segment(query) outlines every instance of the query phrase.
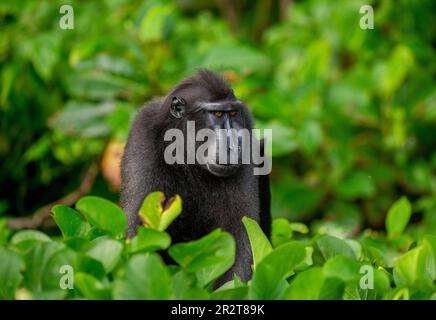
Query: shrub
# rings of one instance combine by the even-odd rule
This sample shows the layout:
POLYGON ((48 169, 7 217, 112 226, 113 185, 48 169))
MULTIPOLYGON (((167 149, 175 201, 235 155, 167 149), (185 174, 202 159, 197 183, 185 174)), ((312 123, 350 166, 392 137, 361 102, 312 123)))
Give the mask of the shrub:
MULTIPOLYGON (((327 234, 309 236, 307 226, 281 218, 273 220, 272 244, 254 220, 246 217, 242 220, 249 236, 254 260, 252 279, 246 284, 237 277, 214 291, 212 283, 230 268, 235 259, 235 241, 229 233, 218 229, 200 239, 185 243, 171 244, 171 238, 164 230, 181 212, 181 200, 176 196, 166 211, 160 206, 162 193, 152 193, 144 201, 140 214, 144 222, 133 239, 123 239, 127 222, 124 214, 119 207, 107 200, 89 195, 79 200, 74 209, 61 205, 53 206, 53 217, 63 236, 52 238, 37 230, 23 230, 5 238, 0 250, 0 299, 7 299, 367 299, 426 299, 436 297, 436 236, 418 236, 418 241, 404 231, 410 218, 411 206, 407 198, 402 198, 391 207, 387 219, 388 238, 381 233, 368 230, 355 239, 343 239, 327 234), (177 264, 166 265, 158 253, 164 249, 177 264)), ((0 234, 7 234, 3 225, 0 234)))

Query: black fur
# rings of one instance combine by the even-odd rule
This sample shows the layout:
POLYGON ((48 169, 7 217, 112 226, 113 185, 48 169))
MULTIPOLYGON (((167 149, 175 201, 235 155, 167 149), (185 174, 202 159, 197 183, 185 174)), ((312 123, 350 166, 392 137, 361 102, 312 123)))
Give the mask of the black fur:
MULTIPOLYGON (((251 273, 252 256, 248 237, 241 220, 244 215, 259 221, 266 235, 270 234, 270 209, 269 176, 253 176, 253 165, 245 165, 234 175, 227 177, 217 177, 197 165, 169 165, 164 162, 163 154, 165 146, 163 135, 168 128, 179 128, 183 130, 187 119, 201 121, 200 116, 188 107, 199 99, 211 102, 236 99, 230 86, 218 75, 209 71, 201 71, 193 76, 184 80, 173 89, 167 97, 152 101, 141 109, 132 126, 122 161, 121 205, 128 218, 127 238, 134 236, 140 223, 137 213, 145 197, 153 191, 162 191, 168 197, 178 194, 183 198, 183 212, 171 225, 167 230, 172 237, 173 243, 197 239, 218 228, 230 232, 235 238, 237 246, 235 266, 218 282, 222 283, 232 278, 234 272, 244 280, 249 280, 251 273), (186 114, 181 120, 171 116, 170 111, 171 98, 176 95, 183 97, 187 104, 186 114)), ((252 120, 249 111, 244 107, 243 111, 246 128, 251 129, 252 120)))

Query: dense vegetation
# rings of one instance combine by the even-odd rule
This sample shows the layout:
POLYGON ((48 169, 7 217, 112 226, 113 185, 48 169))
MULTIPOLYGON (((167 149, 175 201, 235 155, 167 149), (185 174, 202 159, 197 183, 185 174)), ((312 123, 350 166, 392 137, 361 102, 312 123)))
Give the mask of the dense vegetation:
MULTIPOLYGON (((387 239, 366 232, 357 239, 342 239, 329 235, 295 237, 296 234, 308 234, 307 226, 300 223, 290 223, 284 218, 274 219, 271 243, 254 220, 244 217, 243 222, 250 239, 254 261, 252 279, 246 284, 236 277, 214 291, 211 283, 233 265, 235 253, 235 241, 231 235, 218 229, 196 241, 171 245, 171 238, 164 230, 182 212, 181 200, 178 196, 169 208, 163 209, 161 205, 163 194, 155 191, 146 198, 139 212, 145 224, 139 230, 137 236, 129 240, 122 239, 127 223, 124 213, 113 202, 93 196, 84 197, 76 203, 76 210, 59 204, 52 209, 54 219, 62 232, 62 239, 51 239, 44 233, 34 230, 26 230, 15 233, 8 244, 0 248, 0 299, 59 299, 63 298, 110 299, 323 299, 423 299, 436 298, 436 236, 425 236, 415 247, 404 254, 400 253, 407 238, 402 236, 411 214, 411 206, 406 198, 399 199, 390 209, 386 221, 387 239), (166 250, 177 265, 165 265, 157 250, 166 250)), ((7 236, 3 230, 2 239, 7 236)))
POLYGON ((114 0, 74 1, 74 30, 59 29, 59 9, 64 1, 9 0, 0 2, 0 192, 0 298, 28 297, 41 298, 182 298, 193 297, 232 298, 430 298, 435 292, 436 183, 436 1, 410 1, 311 0, 287 1, 114 0), (234 242, 226 232, 217 231, 195 243, 171 245, 163 227, 147 225, 135 241, 128 243, 121 238, 123 221, 119 208, 99 198, 83 198, 75 205, 80 214, 64 205, 53 208, 54 219, 62 232, 62 238, 47 218, 53 201, 71 205, 87 192, 117 202, 119 182, 117 160, 134 114, 145 101, 167 92, 177 81, 201 67, 223 72, 235 88, 236 95, 250 106, 258 128, 273 128, 272 212, 275 218, 272 248, 251 220, 244 221, 251 236, 256 270, 249 286, 236 279, 225 291, 211 292, 210 284, 231 263, 234 242), (76 272, 75 290, 59 290, 59 265, 71 264, 76 272), (360 5, 373 4, 375 17, 374 30, 359 29, 360 5), (359 290, 360 265, 374 265, 375 289, 359 290), (167 249, 179 266, 165 266, 154 251, 167 249), (45 219, 16 220, 34 213, 46 213, 45 219), (135 286, 135 282, 146 284, 150 292, 135 286), (219 3, 232 3, 225 9, 219 3), (37 230, 16 231, 25 227, 37 230))

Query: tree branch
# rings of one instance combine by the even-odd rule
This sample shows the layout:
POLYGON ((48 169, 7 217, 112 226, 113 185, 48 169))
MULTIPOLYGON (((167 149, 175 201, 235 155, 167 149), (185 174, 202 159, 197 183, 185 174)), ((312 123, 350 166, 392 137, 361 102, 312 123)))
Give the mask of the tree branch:
POLYGON ((32 216, 28 217, 23 217, 8 219, 8 227, 13 230, 28 229, 34 229, 42 226, 47 227, 53 225, 53 221, 50 214, 53 206, 57 204, 62 204, 67 206, 71 206, 90 191, 96 178, 99 171, 98 165, 94 162, 88 169, 78 189, 57 200, 38 209, 32 216))

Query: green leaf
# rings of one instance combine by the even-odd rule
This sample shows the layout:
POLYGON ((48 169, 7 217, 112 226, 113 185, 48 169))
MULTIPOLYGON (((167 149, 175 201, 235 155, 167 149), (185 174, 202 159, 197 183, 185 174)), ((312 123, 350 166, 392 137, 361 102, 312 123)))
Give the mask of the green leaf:
POLYGON ((339 300, 343 298, 343 295, 345 287, 345 283, 341 280, 337 278, 326 278, 320 294, 320 299, 323 300, 339 300))
POLYGON ((196 287, 196 279, 195 275, 187 273, 181 269, 173 275, 173 279, 174 297, 175 299, 190 300, 202 300, 209 299, 209 293, 204 289, 196 287))
POLYGON ((402 197, 392 205, 388 212, 386 219, 386 227, 388 235, 390 239, 398 237, 402 234, 406 227, 410 219, 412 211, 410 203, 406 197, 402 197))
POLYGON ((239 73, 246 74, 257 72, 262 72, 260 73, 268 72, 271 66, 271 62, 268 56, 258 50, 256 50, 252 47, 237 45, 219 45, 219 44, 211 47, 207 52, 207 54, 200 66, 201 67, 205 67, 214 70, 234 70, 239 73))
POLYGON ((108 232, 99 228, 94 226, 95 227, 91 227, 86 236, 86 239, 90 240, 90 241, 98 238, 108 236, 108 232))
POLYGON ((82 219, 81 215, 75 210, 69 207, 62 205, 55 205, 51 210, 53 214, 53 218, 60 229, 65 240, 66 239, 78 236, 85 236, 88 231, 89 231, 90 227, 88 223, 82 219))
POLYGON ((62 300, 66 298, 67 292, 66 290, 61 290, 58 289, 54 290, 50 290, 44 291, 32 292, 32 300, 62 300))
MULTIPOLYGON (((106 137, 112 128, 104 121, 114 112, 116 107, 115 103, 105 101, 98 103, 85 102, 81 101, 69 100, 60 112, 55 114, 51 119, 51 126, 68 135, 72 135, 85 138, 106 137)), ((93 87, 82 78, 75 77, 74 81, 82 81, 79 83, 74 84, 76 85, 86 87, 82 90, 88 94, 97 91, 102 90, 101 84, 93 84, 93 87)), ((66 155, 62 154, 61 160, 68 161, 67 156, 72 157, 71 151, 74 151, 74 147, 68 145, 68 154, 66 155)), ((52 148, 50 144, 48 148, 52 148)))
POLYGON ((182 299, 182 298, 189 289, 195 286, 196 278, 194 274, 188 273, 183 270, 180 270, 173 275, 173 279, 174 297, 176 299, 182 299))
POLYGON ((36 34, 31 38, 30 38, 23 47, 24 48, 23 52, 25 55, 31 62, 37 73, 42 79, 47 81, 52 78, 54 69, 60 58, 61 44, 61 38, 59 33, 55 32, 43 32, 36 34))
POLYGON ((90 241, 89 239, 80 237, 71 237, 73 238, 66 239, 64 240, 64 244, 65 244, 72 249, 77 252, 83 251, 87 249, 89 247, 90 241))
POLYGON ((10 241, 10 243, 16 246, 21 250, 25 250, 40 242, 50 242, 51 240, 47 235, 39 231, 35 230, 24 230, 18 232, 13 235, 10 241))
POLYGON ((172 222, 175 219, 182 213, 182 201, 180 196, 176 195, 170 199, 168 204, 164 209, 164 210, 161 215, 160 220, 159 226, 158 230, 161 231, 165 230, 172 222))
POLYGON ((240 287, 216 291, 212 293, 210 298, 213 300, 245 300, 247 297, 248 291, 248 287, 244 286, 240 287))
POLYGON ((388 298, 391 300, 409 300, 410 296, 409 289, 407 288, 396 288, 394 291, 388 294, 388 298))
POLYGON ((358 284, 354 283, 350 283, 346 285, 343 295, 342 299, 345 300, 375 300, 377 296, 376 295, 376 291, 372 289, 362 289, 358 284))
POLYGON ((300 142, 301 148, 309 155, 313 155, 314 153, 322 142, 323 138, 323 132, 320 123, 312 120, 308 120, 310 121, 305 121, 297 132, 297 137, 300 142))
POLYGON ((346 239, 345 241, 353 251, 354 255, 358 261, 362 256, 362 252, 363 252, 362 246, 358 241, 351 239, 346 239))
POLYGON ((88 274, 82 273, 80 272, 75 275, 74 282, 77 287, 81 292, 86 299, 95 300, 111 300, 111 293, 110 289, 104 286, 99 280, 88 274))
POLYGON ((313 265, 313 257, 312 259, 313 253, 313 247, 309 246, 308 245, 305 249, 306 254, 304 259, 301 263, 296 266, 295 270, 298 271, 302 271, 308 268, 313 265))
POLYGON ((3 247, 0 247, 0 300, 15 299, 15 291, 21 283, 23 277, 21 273, 24 269, 24 263, 19 255, 16 253, 3 247))
POLYGON ((248 234, 249 239, 253 256, 254 268, 261 262, 263 258, 269 254, 272 250, 271 244, 255 220, 244 216, 242 219, 242 221, 248 234))
POLYGON ((292 238, 292 228, 290 223, 287 219, 283 218, 277 218, 273 220, 272 225, 271 237, 271 241, 274 247, 276 247, 286 242, 289 242, 292 238))
POLYGON ((4 218, 0 218, 0 245, 7 243, 9 237, 11 233, 7 225, 7 219, 4 218))
POLYGON ((390 280, 390 274, 382 268, 380 266, 379 268, 374 270, 374 288, 378 293, 383 294, 390 290, 391 289, 390 280))
POLYGON ((407 75, 413 67, 415 58, 412 51, 409 47, 404 44, 398 44, 392 51, 392 53, 382 71, 380 75, 378 80, 380 83, 378 90, 387 98, 392 95, 394 91, 398 89, 404 80, 407 75))
POLYGON ((305 256, 305 249, 304 244, 292 241, 284 244, 276 248, 260 262, 257 268, 254 272, 249 292, 249 299, 281 299, 287 288, 287 282, 284 280, 293 273, 296 266, 304 260, 305 256))
MULTIPOLYGON (((278 120, 275 119, 266 123, 256 122, 257 126, 261 129, 271 129, 274 134, 274 138, 272 141, 272 151, 271 149, 272 156, 281 156, 286 155, 295 150, 298 146, 295 135, 295 130, 284 124, 278 120)), ((259 96, 260 101, 255 102, 255 106, 258 105, 258 108, 263 108, 266 110, 257 113, 273 112, 274 108, 269 107, 271 106, 270 96, 259 96), (262 101, 262 97, 264 97, 266 101, 262 101)), ((273 92, 272 94, 274 97, 275 95, 273 92)), ((278 102, 280 105, 281 101, 278 102)))
POLYGON ((309 231, 308 227, 303 223, 297 223, 293 222, 295 223, 290 223, 290 226, 293 232, 298 232, 302 234, 307 234, 309 231))
POLYGON ((435 264, 436 266, 436 236, 430 235, 425 235, 424 238, 423 242, 429 243, 428 244, 432 250, 432 252, 435 264))
POLYGON ((143 41, 158 41, 163 39, 164 33, 166 23, 174 10, 174 4, 166 4, 164 5, 155 5, 150 8, 146 13, 140 23, 139 36, 143 41))
POLYGON ((24 258, 26 265, 26 270, 25 277, 26 287, 35 292, 39 292, 43 291, 43 275, 45 271, 50 258, 60 251, 65 248, 65 245, 63 244, 51 241, 52 242, 43 242, 37 243, 25 253, 24 258))
POLYGON ((182 300, 206 300, 210 299, 210 296, 207 290, 201 288, 193 287, 192 288, 188 288, 183 294, 181 297, 182 300))
POLYGON ((424 291, 428 291, 436 289, 433 282, 436 278, 436 269, 432 249, 428 241, 423 241, 422 244, 401 256, 395 263, 393 272, 395 284, 400 287, 409 287, 424 291))
POLYGON ((141 254, 132 257, 127 264, 125 272, 125 279, 115 281, 113 292, 114 299, 127 300, 152 299, 158 300, 161 299, 171 299, 173 295, 172 288, 172 282, 170 273, 160 257, 155 254, 141 254))
POLYGON ((169 252, 170 256, 181 266, 188 272, 196 274, 199 286, 203 286, 216 279, 227 271, 233 265, 235 257, 235 241, 231 235, 218 229, 198 240, 185 243, 176 244, 170 247, 169 252))
POLYGON ((322 290, 325 279, 324 273, 322 268, 318 267, 314 267, 300 273, 292 280, 289 287, 284 295, 284 299, 295 300, 315 300, 320 299, 321 290, 322 290))
POLYGON ((329 235, 325 235, 318 239, 317 244, 324 258, 327 260, 337 255, 343 255, 352 259, 356 259, 353 249, 345 241, 340 239, 329 235))
POLYGON ((361 277, 360 272, 360 266, 358 262, 354 258, 350 258, 346 256, 341 255, 337 255, 327 261, 323 267, 324 269, 324 274, 328 277, 333 278, 337 278, 345 282, 353 281, 357 280, 361 277))
POLYGON ((168 248, 171 243, 171 239, 169 235, 165 232, 155 230, 150 228, 140 227, 136 236, 132 239, 130 244, 129 251, 131 253, 148 252, 152 252, 158 250, 163 250, 168 248))
POLYGON ((160 229, 159 228, 161 216, 163 211, 162 204, 166 198, 162 192, 152 192, 146 197, 141 206, 139 210, 139 215, 143 220, 145 222, 146 226, 156 230, 160 229))
POLYGON ((161 192, 152 192, 146 197, 141 206, 139 211, 139 215, 142 219, 147 227, 160 231, 165 230, 172 222, 176 218, 181 214, 182 210, 182 202, 181 197, 177 195, 169 199, 168 203, 165 208, 162 207, 165 200, 165 195, 161 192))
POLYGON ((126 217, 121 209, 113 203, 105 199, 94 196, 87 196, 80 199, 76 204, 76 209, 84 215, 91 225, 96 227, 109 233, 116 236, 119 235, 124 234, 127 226, 127 221, 126 217))
MULTIPOLYGON (((42 291, 45 292, 50 291, 54 294, 55 291, 59 291, 70 290, 70 289, 61 289, 61 283, 65 284, 74 283, 74 273, 77 269, 78 256, 76 252, 67 247, 65 247, 57 251, 52 255, 48 259, 42 271, 41 278, 42 291), (67 267, 69 269, 63 269, 67 267), (71 274, 71 278, 69 277, 71 274)), ((60 292, 59 295, 63 295, 60 292)))
POLYGON ((366 174, 362 172, 354 172, 348 177, 338 185, 337 192, 340 197, 348 200, 352 200, 358 198, 367 198, 373 195, 376 191, 375 186, 371 178, 366 174))
POLYGON ((120 242, 115 240, 102 238, 99 238, 93 241, 93 246, 87 251, 86 255, 102 263, 106 273, 110 273, 120 260, 123 248, 123 244, 120 242))
MULTIPOLYGON (((147 87, 144 84, 133 81, 124 77, 96 70, 86 72, 74 73, 65 76, 65 81, 68 94, 78 100, 84 100, 107 101, 113 100, 123 93, 137 94, 146 92, 147 87)), ((99 121, 99 126, 103 126, 103 133, 107 135, 110 131, 110 126, 104 123, 99 121)), ((84 125, 89 128, 89 122, 97 119, 91 117, 84 125)), ((73 123, 72 126, 77 126, 77 118, 72 118, 73 123)), ((102 136, 100 135, 95 135, 85 134, 85 136, 102 136)), ((56 128, 61 125, 56 124, 56 128)), ((66 116, 62 116, 65 120, 66 116)))
POLYGON ((102 280, 106 274, 105 268, 101 262, 89 256, 84 255, 80 257, 78 271, 89 274, 100 280, 102 280))

